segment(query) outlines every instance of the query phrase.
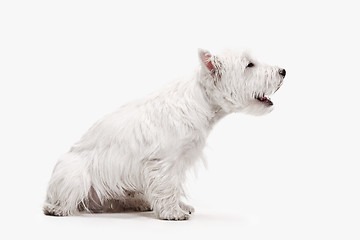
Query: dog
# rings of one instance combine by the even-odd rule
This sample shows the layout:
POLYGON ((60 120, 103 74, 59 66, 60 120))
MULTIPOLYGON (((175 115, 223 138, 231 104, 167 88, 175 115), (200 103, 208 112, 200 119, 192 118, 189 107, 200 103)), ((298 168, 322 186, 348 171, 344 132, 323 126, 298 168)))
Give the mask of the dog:
POLYGON ((219 54, 213 54, 206 50, 198 49, 200 66, 191 77, 170 84, 159 91, 143 99, 131 102, 95 123, 81 139, 70 148, 69 152, 60 157, 52 173, 43 210, 46 215, 61 216, 74 215, 83 212, 92 213, 117 212, 125 210, 146 211, 153 211, 157 218, 167 220, 187 220, 195 209, 181 200, 185 194, 183 187, 186 173, 201 158, 208 134, 215 124, 226 115, 235 112, 241 112, 257 115, 262 115, 273 111, 273 103, 269 97, 279 89, 286 74, 285 69, 260 63, 245 52, 225 51, 219 54))

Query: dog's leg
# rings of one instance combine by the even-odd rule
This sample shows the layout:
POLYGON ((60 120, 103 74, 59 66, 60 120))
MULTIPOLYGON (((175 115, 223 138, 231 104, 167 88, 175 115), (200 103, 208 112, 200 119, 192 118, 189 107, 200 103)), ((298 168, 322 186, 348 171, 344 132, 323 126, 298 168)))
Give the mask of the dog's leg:
POLYGON ((149 202, 145 197, 144 194, 139 192, 125 191, 126 195, 126 200, 125 198, 124 206, 125 210, 141 211, 142 212, 147 211, 151 211, 152 210, 151 206, 149 202))
POLYGON ((165 189, 159 181, 155 180, 151 189, 151 192, 149 193, 153 210, 156 217, 160 219, 167 220, 186 220, 190 218, 189 214, 179 207, 179 191, 176 186, 176 183, 172 183, 175 185, 170 185, 168 183, 165 189))
POLYGON ((128 211, 137 211, 141 212, 150 211, 152 210, 150 204, 142 193, 131 191, 124 191, 125 195, 120 197, 117 199, 113 199, 105 200, 103 204, 103 208, 102 212, 107 213, 120 213, 128 211))
POLYGON ((182 186, 183 178, 182 174, 178 171, 176 166, 171 166, 172 163, 168 161, 163 161, 160 159, 153 161, 149 161, 145 170, 145 174, 147 185, 146 194, 149 200, 155 215, 160 219, 167 220, 185 220, 189 219, 189 212, 181 209, 180 205, 180 198, 182 190, 182 186))
POLYGON ((45 215, 62 216, 73 215, 79 212, 79 205, 84 206, 84 202, 87 197, 90 187, 90 179, 86 171, 79 171, 79 169, 83 169, 83 161, 79 155, 71 153, 67 153, 61 157, 53 172, 49 185, 46 199, 43 210, 45 215))

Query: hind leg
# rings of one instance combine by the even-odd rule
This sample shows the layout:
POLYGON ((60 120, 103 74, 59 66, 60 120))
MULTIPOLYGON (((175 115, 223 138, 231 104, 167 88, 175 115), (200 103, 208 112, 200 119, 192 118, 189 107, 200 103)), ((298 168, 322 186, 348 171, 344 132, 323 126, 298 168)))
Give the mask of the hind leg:
POLYGON ((131 210, 144 212, 142 211, 151 211, 152 209, 150 204, 143 194, 139 192, 125 191, 126 195, 125 201, 124 202, 124 206, 125 210, 131 210))
POLYGON ((114 199, 108 200, 104 202, 104 212, 112 213, 116 213, 128 211, 140 211, 138 212, 152 211, 151 205, 143 194, 139 192, 125 190, 124 192, 124 196, 119 197, 118 199, 114 199))
POLYGON ((43 209, 45 215, 62 216, 73 215, 79 212, 79 206, 86 198, 90 188, 90 179, 88 175, 84 170, 85 168, 79 156, 73 153, 67 153, 61 157, 56 165, 49 184, 46 200, 43 209))

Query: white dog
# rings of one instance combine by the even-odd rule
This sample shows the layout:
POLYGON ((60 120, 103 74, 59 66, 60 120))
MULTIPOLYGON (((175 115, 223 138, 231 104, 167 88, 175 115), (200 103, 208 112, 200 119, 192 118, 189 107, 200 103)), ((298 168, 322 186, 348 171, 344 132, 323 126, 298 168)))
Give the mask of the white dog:
POLYGON ((153 210, 157 218, 171 220, 187 220, 194 209, 180 201, 184 193, 182 186, 186 172, 201 156, 208 135, 213 126, 223 117, 230 113, 239 111, 259 115, 271 112, 273 104, 268 96, 278 90, 282 83, 286 73, 284 69, 259 63, 245 53, 225 52, 216 56, 204 50, 199 50, 199 54, 201 66, 192 78, 176 82, 147 98, 129 103, 96 123, 88 131, 67 153, 61 156, 55 167, 49 185, 44 210, 45 214, 58 216, 73 215, 82 211, 89 212, 114 212, 130 209, 140 211, 153 210))

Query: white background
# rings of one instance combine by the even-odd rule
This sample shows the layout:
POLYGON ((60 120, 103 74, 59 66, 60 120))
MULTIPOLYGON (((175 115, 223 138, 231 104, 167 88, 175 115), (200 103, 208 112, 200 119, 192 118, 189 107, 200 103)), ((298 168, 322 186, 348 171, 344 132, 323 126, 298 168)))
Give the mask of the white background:
POLYGON ((153 1, 0 1, 0 136, 1 218, 3 222, 0 233, 2 239, 111 239, 156 239, 188 239, 213 237, 225 239, 360 239, 360 211, 359 96, 359 8, 355 1, 153 1), (131 213, 57 218, 43 216, 41 208, 50 175, 59 155, 67 151, 96 120, 127 102, 147 94, 197 66, 197 48, 226 48, 246 46, 259 60, 286 68, 287 74, 283 86, 273 98, 275 109, 271 114, 261 117, 233 114, 222 120, 215 128, 209 138, 205 152, 208 159, 208 169, 201 168, 197 176, 189 180, 189 201, 197 210, 189 222, 167 222, 154 219, 151 213, 131 213))

